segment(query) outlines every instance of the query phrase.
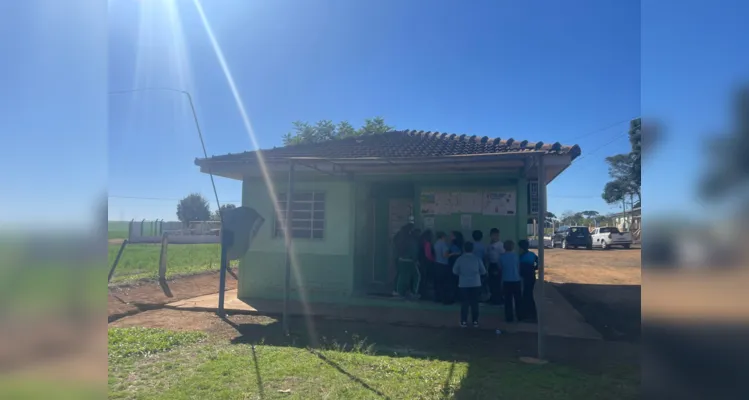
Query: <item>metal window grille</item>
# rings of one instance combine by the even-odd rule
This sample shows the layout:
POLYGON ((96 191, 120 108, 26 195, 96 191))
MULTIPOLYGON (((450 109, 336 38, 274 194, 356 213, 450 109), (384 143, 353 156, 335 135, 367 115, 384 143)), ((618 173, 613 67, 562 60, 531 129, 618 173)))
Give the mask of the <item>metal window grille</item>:
POLYGON ((538 181, 528 181, 528 185, 529 197, 528 195, 529 203, 529 214, 534 216, 537 215, 539 206, 539 185, 538 181))
MULTIPOLYGON (((291 212, 291 228, 292 238, 307 239, 323 239, 325 226, 325 192, 301 192, 299 193, 294 193, 293 198, 291 212)), ((287 197, 285 193, 278 194, 278 206, 281 211, 282 218, 286 216, 287 197)), ((274 237, 283 237, 286 225, 282 219, 276 219, 274 237)))

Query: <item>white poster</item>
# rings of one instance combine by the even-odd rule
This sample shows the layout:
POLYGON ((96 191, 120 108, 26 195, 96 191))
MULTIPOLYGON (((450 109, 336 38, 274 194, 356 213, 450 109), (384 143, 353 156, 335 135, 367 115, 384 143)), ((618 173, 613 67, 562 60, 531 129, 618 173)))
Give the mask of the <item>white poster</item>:
POLYGON ((448 192, 439 192, 435 194, 435 210, 434 214, 439 215, 449 215, 453 213, 453 203, 452 194, 448 192))
POLYGON ((472 215, 470 214, 465 214, 461 215, 461 229, 464 231, 470 231, 472 228, 472 215))
POLYGON ((434 229, 434 225, 435 219, 434 217, 424 217, 423 220, 424 229, 434 229))
POLYGON ((482 213, 482 192, 461 192, 460 195, 460 212, 465 213, 482 213))
POLYGON ((488 215, 512 216, 516 215, 516 193, 513 191, 488 191, 484 193, 483 214, 488 215))
POLYGON ((423 215, 432 215, 436 214, 436 197, 434 192, 422 192, 420 197, 421 213, 423 215))

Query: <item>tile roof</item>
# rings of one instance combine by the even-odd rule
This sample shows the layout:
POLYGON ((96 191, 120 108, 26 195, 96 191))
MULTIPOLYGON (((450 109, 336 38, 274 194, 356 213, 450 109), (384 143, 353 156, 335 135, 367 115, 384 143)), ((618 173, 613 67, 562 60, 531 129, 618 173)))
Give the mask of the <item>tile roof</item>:
MULTIPOLYGON (((370 158, 417 158, 440 157, 463 155, 510 154, 538 151, 544 151, 548 154, 557 154, 570 155, 573 160, 581 154, 579 145, 567 146, 558 143, 548 144, 523 140, 493 138, 424 131, 404 130, 335 140, 319 143, 294 145, 262 150, 262 154, 268 160, 298 157, 335 158, 341 159, 370 158)), ((246 159, 254 159, 255 151, 211 157, 211 161, 238 161, 246 159)))

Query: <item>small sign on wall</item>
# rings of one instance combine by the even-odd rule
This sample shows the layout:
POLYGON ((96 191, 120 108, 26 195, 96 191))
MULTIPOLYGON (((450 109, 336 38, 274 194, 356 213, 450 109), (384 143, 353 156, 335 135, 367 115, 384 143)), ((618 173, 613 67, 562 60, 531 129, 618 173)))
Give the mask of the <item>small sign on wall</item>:
POLYGON ((465 214, 461 215, 461 229, 465 231, 468 231, 472 229, 472 215, 470 214, 465 214))
POLYGON ((423 220, 424 229, 434 229, 434 226, 435 218, 430 216, 431 217, 424 217, 423 220))

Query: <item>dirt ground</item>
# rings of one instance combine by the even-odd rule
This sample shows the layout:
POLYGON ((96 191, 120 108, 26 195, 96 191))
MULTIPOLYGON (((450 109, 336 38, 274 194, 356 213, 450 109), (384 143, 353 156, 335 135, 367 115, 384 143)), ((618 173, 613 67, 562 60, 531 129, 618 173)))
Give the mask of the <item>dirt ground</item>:
MULTIPOLYGON (((608 340, 638 342, 640 337, 641 313, 641 288, 640 249, 620 250, 578 250, 546 249, 545 254, 546 277, 582 316, 608 340)), ((166 303, 217 292, 218 272, 213 272, 170 280, 167 284, 172 297, 167 296, 158 282, 148 281, 137 284, 110 288, 108 305, 109 323, 125 318, 123 323, 174 328, 185 326, 210 328, 205 324, 223 323, 212 319, 205 320, 201 313, 160 309, 166 303), (124 318, 143 312, 148 312, 136 317, 124 318)), ((227 291, 236 288, 235 271, 227 276, 227 291)))
MULTIPOLYGON (((131 284, 110 287, 108 297, 108 321, 111 322, 129 315, 133 315, 142 311, 151 310, 172 302, 194 297, 218 292, 219 278, 219 272, 209 272, 190 276, 180 277, 168 280, 166 287, 162 287, 158 281, 146 280, 131 284)), ((237 286, 237 269, 232 269, 226 278, 226 290, 234 290, 237 286)))
POLYGON ((545 252, 546 280, 553 283, 557 289, 606 340, 639 342, 641 330, 641 249, 579 250, 550 249, 545 252))
POLYGON ((561 249, 545 249, 546 281, 557 283, 565 283, 611 285, 641 285, 641 249, 586 250, 582 249, 565 250, 561 249))
MULTIPOLYGON (((156 281, 128 287, 110 288, 109 303, 109 327, 141 326, 158 327, 176 330, 202 330, 224 340, 255 343, 263 341, 267 344, 302 346, 323 346, 326 342, 346 343, 352 341, 352 335, 364 336, 381 351, 403 354, 430 354, 448 350, 460 358, 491 351, 501 358, 516 358, 520 356, 535 356, 537 335, 525 333, 507 333, 497 336, 493 331, 479 330, 468 332, 458 329, 440 329, 405 326, 376 326, 359 321, 334 321, 329 319, 293 317, 290 322, 291 336, 282 335, 279 321, 273 317, 254 315, 230 315, 223 319, 212 312, 163 308, 164 304, 182 299, 215 292, 218 281, 218 273, 209 273, 173 280, 168 283, 174 297, 167 297, 156 281), (465 334, 472 335, 472 340, 465 340, 465 334)), ((583 316, 586 320, 604 336, 605 341, 554 337, 548 337, 547 353, 550 360, 581 368, 592 372, 639 368, 640 298, 640 250, 568 250, 555 249, 546 251, 546 277, 583 316)), ((236 280, 228 275, 227 289, 236 288, 236 280)))

